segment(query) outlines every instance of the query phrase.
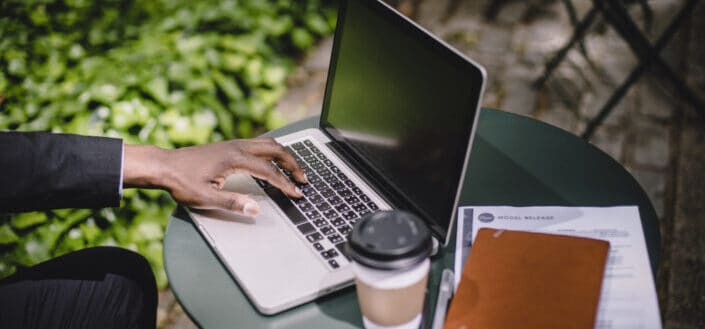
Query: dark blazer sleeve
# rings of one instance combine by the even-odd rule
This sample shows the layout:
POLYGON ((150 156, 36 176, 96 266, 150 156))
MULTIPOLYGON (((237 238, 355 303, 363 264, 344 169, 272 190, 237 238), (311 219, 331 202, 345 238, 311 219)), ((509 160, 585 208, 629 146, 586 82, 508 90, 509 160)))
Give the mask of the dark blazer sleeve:
POLYGON ((120 198, 122 155, 123 144, 120 139, 34 132, 0 132, 0 212, 16 212, 62 208, 95 208, 119 205, 120 198))

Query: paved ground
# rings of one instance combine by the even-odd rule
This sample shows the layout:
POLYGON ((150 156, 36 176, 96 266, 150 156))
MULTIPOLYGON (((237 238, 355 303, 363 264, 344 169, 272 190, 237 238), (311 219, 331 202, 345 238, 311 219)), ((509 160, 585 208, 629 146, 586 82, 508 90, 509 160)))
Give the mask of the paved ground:
MULTIPOLYGON (((492 18, 487 15, 490 1, 426 0, 403 0, 394 2, 416 21, 487 67, 489 81, 484 100, 484 106, 531 116, 579 135, 612 92, 636 65, 637 61, 625 43, 604 23, 597 22, 586 39, 585 46, 589 61, 577 49, 571 51, 542 89, 535 90, 531 83, 541 76, 545 61, 568 39, 572 30, 568 16, 562 1, 541 0, 523 1, 505 1, 492 18)), ((680 102, 678 96, 667 83, 660 82, 658 72, 649 72, 631 89, 590 141, 625 166, 647 192, 659 215, 662 235, 661 262, 657 281, 664 328, 705 328, 705 238, 705 131, 705 118, 695 114, 694 109, 680 102)), ((326 39, 300 66, 290 80, 290 93, 280 102, 278 110, 292 120, 320 112, 331 41, 326 39)), ((689 84, 699 90, 700 97, 705 98, 705 42, 701 32, 705 30, 705 20, 686 21, 682 30, 663 52, 673 69, 687 76, 689 84)), ((160 294, 160 328, 194 328, 169 291, 160 294)), ((673 0, 649 1, 654 11, 654 22, 650 35, 658 36, 683 1, 673 0)), ((579 18, 588 10, 591 1, 575 1, 579 18)), ((705 16, 705 3, 701 2, 692 17, 705 16)), ((638 8, 633 9, 635 17, 644 16, 638 8)))

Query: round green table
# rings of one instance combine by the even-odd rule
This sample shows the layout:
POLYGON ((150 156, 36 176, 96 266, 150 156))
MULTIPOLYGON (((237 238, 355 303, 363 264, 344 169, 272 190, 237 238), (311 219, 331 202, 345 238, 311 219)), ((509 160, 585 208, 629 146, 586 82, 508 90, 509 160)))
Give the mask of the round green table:
MULTIPOLYGON (((523 206, 551 205, 564 206, 597 206, 638 205, 648 249, 652 271, 656 272, 658 260, 659 235, 657 217, 647 196, 639 185, 622 166, 600 150, 567 132, 536 120, 501 111, 482 109, 459 205, 500 205, 523 206)), ((171 218, 164 242, 164 257, 166 270, 173 292, 193 321, 204 328, 302 328, 361 328, 362 324, 354 288, 348 288, 274 316, 266 316, 258 313, 223 266, 182 209, 178 209, 171 218)), ((427 300, 430 309, 427 314, 432 314, 442 269, 453 267, 454 240, 433 258, 427 300)), ((271 132, 266 135, 277 136, 301 129, 318 126, 318 118, 309 118, 271 132)))

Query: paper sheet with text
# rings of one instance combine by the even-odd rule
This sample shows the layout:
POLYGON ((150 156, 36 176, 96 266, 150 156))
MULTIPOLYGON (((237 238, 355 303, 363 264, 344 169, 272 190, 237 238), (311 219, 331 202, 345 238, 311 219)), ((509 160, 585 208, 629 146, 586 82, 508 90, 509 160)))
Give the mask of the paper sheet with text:
MULTIPOLYGON (((637 206, 600 207, 567 207, 543 206, 531 207, 483 206, 475 207, 460 207, 458 214, 458 226, 456 246, 455 278, 461 278, 460 271, 463 267, 473 239, 480 228, 488 228, 538 232, 585 237, 610 241, 610 248, 597 315, 596 329, 658 329, 662 328, 657 297, 639 213, 637 206)), ((454 283, 457 290, 458 281, 454 283)))

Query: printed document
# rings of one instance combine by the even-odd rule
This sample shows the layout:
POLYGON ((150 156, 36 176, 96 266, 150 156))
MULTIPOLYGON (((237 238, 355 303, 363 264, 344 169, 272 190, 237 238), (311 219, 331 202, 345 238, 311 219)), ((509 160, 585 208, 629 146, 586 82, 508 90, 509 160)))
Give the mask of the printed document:
MULTIPOLYGON (((662 328, 656 292, 640 218, 638 207, 634 206, 600 207, 531 207, 485 206, 473 207, 459 208, 458 216, 455 269, 456 273, 455 277, 459 278, 473 240, 479 229, 485 227, 489 228, 528 231, 585 237, 609 241, 610 249, 600 299, 596 324, 596 329, 658 329, 662 328)), ((454 283, 457 290, 458 281, 454 283)))

